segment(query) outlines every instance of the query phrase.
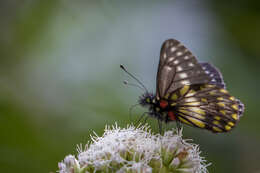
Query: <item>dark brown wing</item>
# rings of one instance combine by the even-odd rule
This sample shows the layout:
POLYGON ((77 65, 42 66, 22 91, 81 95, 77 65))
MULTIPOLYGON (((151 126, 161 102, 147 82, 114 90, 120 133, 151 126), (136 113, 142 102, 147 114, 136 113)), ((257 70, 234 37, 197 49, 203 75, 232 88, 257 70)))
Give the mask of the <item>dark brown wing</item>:
POLYGON ((211 79, 210 84, 216 85, 222 88, 226 88, 221 72, 215 67, 212 64, 204 62, 202 63, 200 63, 202 67, 205 72, 211 79))
POLYGON ((157 85, 156 94, 157 98, 163 97, 168 94, 185 85, 198 84, 204 84, 210 82, 210 77, 206 74, 197 60, 191 52, 178 41, 174 39, 169 39, 164 42, 162 46, 160 54, 160 58, 157 75, 157 85))
POLYGON ((223 132, 227 132, 231 130, 236 124, 239 120, 242 115, 244 110, 244 106, 240 101, 229 94, 228 91, 215 85, 207 85, 197 85, 185 86, 173 93, 169 98, 173 98, 172 103, 176 108, 176 114, 179 121, 186 124, 197 127, 209 130, 216 133, 223 132))

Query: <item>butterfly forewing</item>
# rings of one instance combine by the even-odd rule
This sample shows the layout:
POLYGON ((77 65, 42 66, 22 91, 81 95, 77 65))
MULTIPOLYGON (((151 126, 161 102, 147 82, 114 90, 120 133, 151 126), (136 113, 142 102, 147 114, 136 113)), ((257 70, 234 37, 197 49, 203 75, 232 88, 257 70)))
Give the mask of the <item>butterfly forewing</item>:
POLYGON ((211 79, 210 84, 213 84, 218 86, 222 88, 226 88, 225 85, 221 72, 215 67, 212 64, 208 63, 207 63, 203 62, 205 63, 200 63, 202 67, 205 72, 211 79))
POLYGON ((159 65, 157 75, 157 86, 156 95, 158 99, 186 85, 199 84, 203 84, 208 83, 211 79, 205 72, 202 67, 192 53, 184 46, 178 41, 173 39, 170 39, 165 41, 161 48, 159 65))

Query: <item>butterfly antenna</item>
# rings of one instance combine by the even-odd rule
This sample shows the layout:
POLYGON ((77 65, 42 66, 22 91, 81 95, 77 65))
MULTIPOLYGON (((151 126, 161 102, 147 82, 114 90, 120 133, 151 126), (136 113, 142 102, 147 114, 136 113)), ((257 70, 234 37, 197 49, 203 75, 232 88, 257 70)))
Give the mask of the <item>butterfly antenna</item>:
MULTIPOLYGON (((126 72, 126 73, 134 79, 144 88, 146 92, 148 92, 147 88, 144 86, 142 82, 129 72, 127 71, 125 67, 124 67, 121 63, 120 68, 126 72)), ((131 84, 129 85, 133 85, 135 84, 131 84)), ((126 84, 128 84, 127 82, 126 84)))
POLYGON ((135 126, 139 125, 139 123, 145 116, 146 114, 147 118, 149 113, 148 112, 144 112, 138 120, 138 121, 134 123, 134 127, 135 126))
POLYGON ((138 85, 133 83, 129 83, 129 82, 125 80, 122 82, 126 85, 133 86, 138 88, 142 90, 143 92, 145 89, 138 85))

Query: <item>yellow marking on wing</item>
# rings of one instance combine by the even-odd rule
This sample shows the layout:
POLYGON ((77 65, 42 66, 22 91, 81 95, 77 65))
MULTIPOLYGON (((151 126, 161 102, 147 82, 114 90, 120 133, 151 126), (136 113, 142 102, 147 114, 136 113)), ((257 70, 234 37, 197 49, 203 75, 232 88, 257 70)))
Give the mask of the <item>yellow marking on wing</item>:
POLYGON ((219 120, 222 118, 219 116, 214 116, 214 119, 219 120))
POLYGON ((225 105, 223 102, 219 102, 216 104, 222 107, 226 106, 225 105))
POLYGON ((210 91, 209 94, 211 95, 215 95, 216 93, 216 91, 214 90, 212 91, 210 91))
POLYGON ((200 105, 200 101, 199 103, 195 97, 190 97, 192 98, 187 98, 185 101, 184 105, 196 106, 200 105))
POLYGON ((226 125, 225 128, 228 132, 231 128, 229 125, 226 125))
POLYGON ((168 93, 163 97, 166 99, 168 99, 170 94, 168 93))
POLYGON ((233 119, 238 120, 238 115, 237 114, 233 114, 231 115, 233 119))
POLYGON ((206 117, 199 114, 194 114, 193 112, 192 116, 199 119, 205 119, 206 117))
POLYGON ((202 115, 205 115, 206 114, 205 111, 197 107, 190 107, 189 109, 192 111, 202 115))
POLYGON ((232 108, 236 110, 238 110, 238 108, 237 104, 233 104, 235 105, 232 105, 232 108))
POLYGON ((189 85, 187 85, 183 86, 180 90, 180 93, 182 96, 186 94, 190 87, 189 85))
POLYGON ((184 114, 192 116, 199 119, 205 119, 206 117, 200 114, 199 114, 192 112, 188 111, 190 110, 179 109, 179 113, 180 112, 184 114))
POLYGON ((171 99, 173 100, 177 100, 178 98, 177 94, 175 92, 173 95, 172 93, 171 99))
POLYGON ((220 124, 219 121, 213 121, 213 124, 218 125, 220 124))
POLYGON ((187 102, 189 103, 185 103, 184 105, 195 106, 199 106, 200 104, 200 102, 187 102))
POLYGON ((188 97, 193 96, 196 92, 194 90, 190 90, 186 95, 186 97, 188 97))
POLYGON ((222 97, 218 97, 217 100, 222 101, 225 99, 222 97))
POLYGON ((188 111, 183 109, 179 109, 180 112, 186 114, 188 114, 189 116, 190 112, 188 111))
POLYGON ((188 117, 189 120, 197 126, 201 128, 204 128, 205 127, 205 123, 204 123, 201 121, 194 118, 188 117))
POLYGON ((214 85, 204 85, 209 88, 210 88, 214 87, 214 85))
POLYGON ((224 115, 226 115, 226 111, 224 110, 220 110, 219 112, 224 115))
POLYGON ((223 131, 219 128, 214 126, 213 127, 212 129, 217 132, 221 132, 223 131))
POLYGON ((146 101, 148 103, 150 103, 150 98, 147 98, 146 101))
POLYGON ((226 94, 228 93, 228 91, 224 89, 220 89, 219 91, 226 94))
POLYGON ((178 103, 174 102, 170 104, 172 106, 176 106, 177 104, 178 103))
POLYGON ((232 122, 228 122, 228 125, 232 127, 233 125, 234 127, 234 123, 232 122))
POLYGON ((181 122, 185 123, 189 125, 193 125, 191 123, 181 117, 178 117, 180 121, 183 121, 181 122))
POLYGON ((232 96, 228 98, 232 101, 235 101, 235 97, 232 96))
POLYGON ((201 98, 202 103, 203 102, 207 102, 207 99, 205 98, 201 98))

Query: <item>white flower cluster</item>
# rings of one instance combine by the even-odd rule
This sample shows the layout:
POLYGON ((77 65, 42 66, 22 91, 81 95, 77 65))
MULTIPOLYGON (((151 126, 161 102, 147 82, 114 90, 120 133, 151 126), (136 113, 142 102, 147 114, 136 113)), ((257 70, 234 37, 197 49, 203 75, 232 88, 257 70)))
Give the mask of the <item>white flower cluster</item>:
POLYGON ((79 147, 78 159, 71 155, 66 157, 63 162, 59 163, 59 172, 62 173, 108 172, 125 173, 132 173, 136 172, 141 173, 164 172, 165 173, 169 172, 188 173, 207 173, 205 162, 200 156, 198 145, 188 143, 182 139, 181 131, 177 132, 174 130, 165 132, 164 135, 157 134, 155 135, 151 133, 148 126, 142 126, 138 127, 130 126, 126 128, 121 128, 116 125, 111 128, 107 126, 102 137, 94 136, 91 144, 87 145, 84 151, 79 147))

